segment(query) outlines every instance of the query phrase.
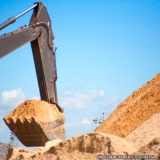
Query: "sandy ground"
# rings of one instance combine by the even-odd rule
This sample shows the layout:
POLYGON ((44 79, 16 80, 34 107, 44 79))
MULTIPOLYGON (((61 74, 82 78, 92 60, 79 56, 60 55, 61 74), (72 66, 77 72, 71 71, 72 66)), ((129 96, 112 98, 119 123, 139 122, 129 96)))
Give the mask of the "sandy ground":
POLYGON ((120 137, 103 133, 95 132, 91 133, 85 134, 84 135, 76 136, 64 141, 53 141, 49 143, 44 147, 38 148, 32 151, 20 148, 10 148, 7 160, 23 160, 21 159, 29 160, 33 160, 31 159, 38 160, 68 160, 80 160, 78 159, 85 160, 98 160, 97 155, 127 155, 137 151, 136 148, 124 139, 120 137))

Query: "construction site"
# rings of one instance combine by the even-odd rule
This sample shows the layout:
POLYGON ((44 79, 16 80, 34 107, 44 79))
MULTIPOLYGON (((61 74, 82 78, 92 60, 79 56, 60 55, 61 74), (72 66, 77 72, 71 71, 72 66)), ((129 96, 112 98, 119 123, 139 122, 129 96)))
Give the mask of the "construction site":
MULTIPOLYGON (((144 156, 137 159, 144 159, 145 155, 151 157, 146 157, 146 159, 159 159, 160 141, 159 135, 160 117, 160 74, 159 72, 155 77, 147 82, 140 88, 135 91, 126 99, 121 103, 117 107, 93 132, 82 135, 76 136, 66 140, 59 139, 45 142, 43 147, 38 147, 33 150, 29 150, 19 147, 12 147, 12 146, 8 149, 7 160, 19 160, 23 159, 32 160, 48 159, 53 160, 66 160, 75 159, 73 160, 83 159, 98 160, 97 155, 142 155, 144 156)), ((50 112, 54 111, 53 115, 54 114, 58 113, 57 108, 46 103, 47 102, 33 100, 31 101, 28 100, 21 104, 20 104, 16 110, 5 118, 5 122, 12 118, 16 122, 18 118, 23 125, 27 125, 25 121, 26 115, 28 119, 40 116, 42 120, 46 113, 40 109, 37 112, 36 108, 43 106, 53 108, 50 112)), ((49 122, 52 118, 48 117, 49 122)), ((26 131, 26 134, 30 133, 26 131)), ((17 134, 18 137, 21 136, 17 134)), ((132 157, 133 159, 137 158, 132 157)), ((3 148, 5 148, 2 144, 3 148)))
MULTIPOLYGON (((51 20, 46 7, 44 6, 42 2, 35 2, 33 6, 24 11, 18 15, 10 18, 0 25, 0 31, 16 21, 16 20, 33 9, 33 13, 28 24, 14 31, 0 35, 0 59, 29 42, 31 46, 40 96, 40 100, 34 99, 27 99, 16 106, 15 105, 13 110, 5 116, 3 118, 4 124, 9 128, 11 135, 9 144, 0 142, 0 160, 89 160, 112 159, 155 159, 160 160, 160 138, 159 134, 160 130, 160 72, 146 82, 139 88, 138 88, 125 99, 116 106, 115 110, 106 117, 104 119, 104 112, 103 115, 103 120, 96 126, 92 132, 66 138, 65 122, 66 118, 64 115, 65 109, 59 105, 57 87, 56 82, 58 77, 57 73, 56 58, 56 53, 57 47, 53 44, 54 37, 51 20), (34 149, 29 149, 21 147, 15 145, 16 140, 20 142, 27 147, 34 147, 34 149)), ((101 91, 100 96, 105 95, 101 91)), ((92 123, 86 120, 85 123, 92 123)))

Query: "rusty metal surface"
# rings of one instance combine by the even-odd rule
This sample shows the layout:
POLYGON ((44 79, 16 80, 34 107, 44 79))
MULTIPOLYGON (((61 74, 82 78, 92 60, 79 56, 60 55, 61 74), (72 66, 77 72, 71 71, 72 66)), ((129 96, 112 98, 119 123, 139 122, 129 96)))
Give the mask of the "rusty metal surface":
POLYGON ((57 93, 56 88, 56 82, 57 78, 56 63, 55 57, 54 46, 52 41, 54 38, 54 36, 52 30, 50 17, 49 16, 47 10, 43 4, 39 2, 33 13, 32 17, 30 21, 30 25, 37 24, 39 27, 41 31, 41 35, 35 40, 31 42, 31 45, 34 59, 37 77, 40 91, 41 99, 42 100, 44 100, 50 103, 51 99, 55 99, 53 100, 58 103, 57 93))
POLYGON ((40 34, 40 31, 38 27, 36 27, 36 28, 32 26, 33 27, 28 27, 16 30, 17 31, 13 31, 10 33, 6 34, 2 36, 0 36, 0 58, 1 58, 6 55, 20 47, 25 44, 31 41, 36 39, 40 34))

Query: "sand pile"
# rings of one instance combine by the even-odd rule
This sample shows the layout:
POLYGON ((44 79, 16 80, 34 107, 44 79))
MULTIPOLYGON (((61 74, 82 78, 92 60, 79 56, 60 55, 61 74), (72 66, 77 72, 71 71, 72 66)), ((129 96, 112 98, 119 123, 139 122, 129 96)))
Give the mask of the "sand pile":
POLYGON ((85 160, 83 159, 92 160, 97 160, 97 155, 125 155, 130 154, 136 151, 136 148, 128 142, 122 138, 117 136, 102 133, 94 132, 90 133, 70 138, 70 139, 64 141, 60 141, 56 143, 54 141, 50 142, 49 141, 50 145, 46 144, 46 146, 44 147, 38 148, 32 151, 20 148, 10 148, 8 156, 8 160, 15 160, 13 159, 20 160, 24 159, 27 160, 33 160, 31 159, 38 160, 80 160, 78 159, 85 160))
POLYGON ((157 160, 159 160, 160 158, 160 138, 156 138, 154 139, 142 147, 137 151, 132 154, 139 155, 155 155, 157 160))
POLYGON ((157 113, 155 114, 149 119, 141 125, 138 127, 126 137, 125 138, 128 142, 133 143, 134 143, 135 147, 139 149, 140 148, 146 145, 154 139, 156 138, 160 138, 160 113, 157 113))
POLYGON ((14 122, 16 122, 18 118, 19 119, 23 122, 27 119, 31 121, 32 118, 35 117, 41 122, 44 123, 54 121, 58 119, 64 119, 64 118, 63 114, 60 114, 60 113, 56 106, 52 104, 50 104, 44 101, 34 100, 26 100, 26 101, 22 103, 7 116, 5 118, 6 121, 9 121, 11 117, 14 122))
POLYGON ((95 129, 96 132, 102 132, 115 135, 122 137, 126 137, 127 136, 132 132, 139 126, 149 119, 155 114, 159 112, 160 112, 160 73, 159 73, 150 81, 149 81, 139 89, 134 92, 124 101, 118 106, 116 110, 112 112, 112 113, 100 126, 95 129))
POLYGON ((14 133, 21 142, 26 146, 44 146, 45 142, 55 139, 65 139, 64 122, 64 118, 63 114, 59 111, 55 105, 51 104, 48 103, 44 101, 32 100, 26 100, 26 101, 22 103, 8 115, 4 117, 4 120, 7 125, 14 133))

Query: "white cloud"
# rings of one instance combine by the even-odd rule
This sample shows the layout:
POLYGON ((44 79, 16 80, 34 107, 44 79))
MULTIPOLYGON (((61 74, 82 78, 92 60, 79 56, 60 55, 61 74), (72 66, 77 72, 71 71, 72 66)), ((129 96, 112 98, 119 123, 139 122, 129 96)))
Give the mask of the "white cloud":
POLYGON ((96 101, 104 96, 104 91, 102 90, 96 91, 98 90, 89 90, 89 91, 85 93, 80 93, 82 92, 75 91, 71 89, 72 90, 65 90, 62 95, 61 95, 59 99, 60 99, 59 101, 62 107, 63 105, 64 109, 65 107, 70 108, 81 109, 91 107, 95 102, 96 101))
POLYGON ((91 124, 93 122, 88 120, 88 119, 83 119, 81 122, 81 124, 87 125, 85 124, 91 124))
POLYGON ((26 97, 21 88, 19 88, 14 90, 8 91, 3 91, 0 98, 0 106, 5 107, 3 106, 15 107, 20 103, 24 101, 26 97))

